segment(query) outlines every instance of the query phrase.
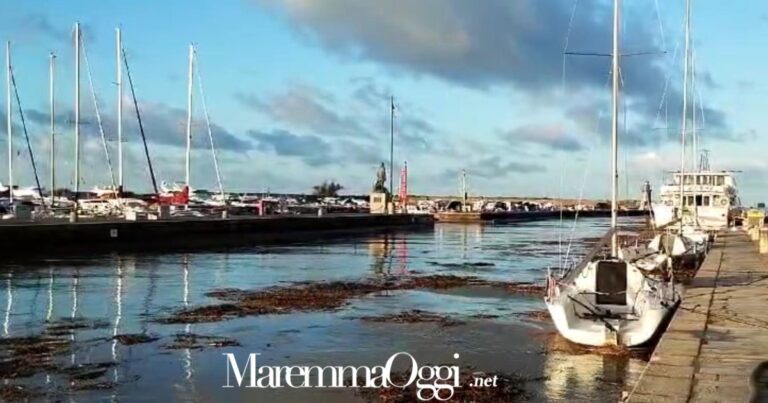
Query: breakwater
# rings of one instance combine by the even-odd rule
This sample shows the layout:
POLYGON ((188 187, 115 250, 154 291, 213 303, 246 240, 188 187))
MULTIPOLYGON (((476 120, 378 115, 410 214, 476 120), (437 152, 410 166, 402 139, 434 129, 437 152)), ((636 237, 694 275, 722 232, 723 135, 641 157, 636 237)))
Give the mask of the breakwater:
MULTIPOLYGON (((562 218, 567 219, 572 219, 577 216, 583 218, 593 218, 610 217, 612 211, 608 210, 587 210, 579 211, 565 210, 561 211, 547 210, 539 211, 525 211, 469 212, 453 212, 451 211, 439 212, 435 214, 435 220, 442 222, 479 222, 502 221, 530 221, 556 219, 562 218)), ((619 210, 619 216, 625 216, 638 217, 647 216, 649 212, 642 210, 619 210)))
POLYGON ((281 216, 214 218, 202 218, 192 217, 157 220, 128 221, 124 220, 96 220, 73 223, 65 222, 5 222, 0 225, 0 237, 5 241, 0 244, 0 251, 5 254, 37 252, 50 250, 87 251, 93 248, 137 248, 146 249, 174 247, 217 245, 233 245, 257 242, 278 242, 299 240, 303 237, 341 236, 347 234, 386 230, 431 227, 435 221, 429 215, 394 215, 340 214, 319 216, 281 216))

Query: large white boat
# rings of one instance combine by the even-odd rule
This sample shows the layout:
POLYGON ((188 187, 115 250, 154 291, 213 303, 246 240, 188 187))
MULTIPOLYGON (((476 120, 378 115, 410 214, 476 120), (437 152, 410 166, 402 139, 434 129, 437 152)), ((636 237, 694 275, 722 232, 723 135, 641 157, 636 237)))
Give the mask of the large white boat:
POLYGON ((680 217, 685 225, 694 225, 707 231, 714 231, 728 227, 731 221, 731 212, 740 205, 735 179, 731 172, 703 170, 698 172, 692 172, 682 175, 678 172, 674 173, 671 181, 660 188, 659 203, 653 203, 653 210, 657 227, 661 227, 669 224, 680 217), (683 178, 682 191, 681 187, 681 178, 683 178), (681 194, 683 195, 681 204, 681 194))

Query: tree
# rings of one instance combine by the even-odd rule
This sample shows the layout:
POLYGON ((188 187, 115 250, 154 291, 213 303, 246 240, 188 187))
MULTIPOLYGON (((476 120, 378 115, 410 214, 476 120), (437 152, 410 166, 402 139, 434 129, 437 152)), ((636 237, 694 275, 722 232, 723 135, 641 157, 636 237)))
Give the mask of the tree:
POLYGON ((343 188, 343 186, 333 181, 324 181, 322 184, 313 186, 313 195, 320 197, 334 197, 338 196, 338 192, 343 188))

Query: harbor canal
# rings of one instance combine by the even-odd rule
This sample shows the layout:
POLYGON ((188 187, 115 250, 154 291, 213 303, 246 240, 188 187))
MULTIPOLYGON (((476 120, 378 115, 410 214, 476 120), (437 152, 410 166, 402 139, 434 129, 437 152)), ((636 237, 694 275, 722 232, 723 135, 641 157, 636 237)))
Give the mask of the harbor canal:
POLYGON ((518 401, 617 401, 646 364, 641 354, 601 354, 576 348, 558 338, 546 314, 540 291, 547 268, 556 266, 573 232, 572 255, 581 256, 606 230, 610 221, 601 217, 580 220, 571 232, 571 221, 562 224, 557 220, 500 225, 436 224, 434 228, 266 246, 244 246, 173 253, 102 253, 6 261, 0 273, 0 308, 2 312, 3 400, 23 396, 44 400, 195 400, 199 401, 261 399, 268 401, 308 398, 318 402, 373 401, 371 395, 352 389, 221 389, 226 382, 226 352, 245 359, 249 353, 259 353, 259 365, 383 365, 394 352, 407 351, 420 363, 458 365, 467 370, 507 376, 511 383, 507 391, 518 401), (300 301, 285 302, 303 287, 315 290, 300 301))

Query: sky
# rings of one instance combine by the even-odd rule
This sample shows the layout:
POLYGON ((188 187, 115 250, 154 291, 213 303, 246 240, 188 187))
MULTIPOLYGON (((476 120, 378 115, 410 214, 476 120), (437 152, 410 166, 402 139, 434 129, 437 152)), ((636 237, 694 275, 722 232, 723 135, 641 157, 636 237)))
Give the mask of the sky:
MULTIPOLYGON (((184 181, 188 45, 193 42, 225 191, 308 192, 324 179, 340 182, 348 193, 368 193, 381 161, 389 167, 390 96, 395 98, 395 171, 407 160, 410 194, 457 195, 461 169, 467 170, 470 194, 602 198, 610 196, 610 57, 566 55, 565 52, 607 54, 611 49, 612 2, 605 0, 391 0, 369 1, 339 0, 104 1, 0 0, 0 38, 11 42, 12 64, 40 180, 46 189, 50 182, 50 150, 48 94, 48 54, 55 52, 56 186, 74 187, 74 22, 81 22, 85 51, 113 168, 117 171, 115 28, 120 26, 157 181, 184 181)), ((761 54, 768 31, 768 3, 752 0, 733 2, 694 0, 692 34, 695 75, 694 95, 699 148, 709 150, 711 168, 735 170, 745 205, 766 200, 767 140, 761 133, 768 117, 761 109, 768 89, 768 58, 761 54)), ((622 5, 622 54, 621 73, 620 194, 636 198, 645 179, 658 189, 667 170, 679 169, 681 157, 683 0, 634 0, 622 5)), ((81 63, 81 189, 112 184, 83 56, 81 63)), ((124 136, 125 187, 130 190, 150 191, 151 183, 133 105, 125 77, 124 136)), ((194 188, 215 188, 217 183, 199 87, 195 81, 191 183, 194 188)), ((29 187, 35 182, 15 100, 13 106, 15 182, 29 187)), ((1 153, 0 180, 7 184, 7 154, 1 153)), ((0 150, 7 150, 7 134, 1 130, 0 150)), ((5 128, 5 95, 0 116, 5 128)))

